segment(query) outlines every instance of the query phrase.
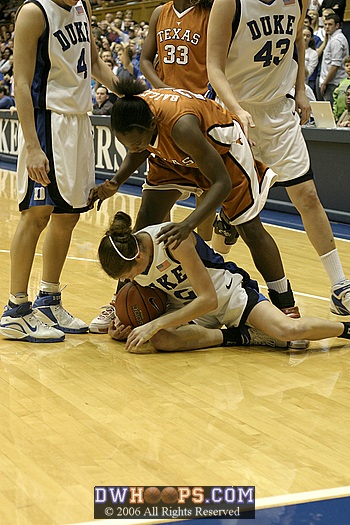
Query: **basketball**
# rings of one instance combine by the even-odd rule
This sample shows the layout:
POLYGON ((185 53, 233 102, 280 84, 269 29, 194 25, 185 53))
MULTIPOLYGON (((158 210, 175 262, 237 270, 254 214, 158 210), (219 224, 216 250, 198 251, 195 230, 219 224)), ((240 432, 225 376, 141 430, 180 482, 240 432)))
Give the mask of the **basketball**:
POLYGON ((155 504, 159 502, 161 498, 161 494, 160 490, 156 487, 149 487, 145 490, 144 495, 144 499, 146 503, 151 504, 155 504))
POLYGON ((123 325, 135 328, 155 319, 166 312, 166 294, 161 290, 151 287, 144 287, 135 282, 128 282, 121 288, 116 297, 115 304, 116 313, 119 320, 123 325))
POLYGON ((161 497, 162 501, 166 504, 172 504, 177 502, 178 500, 178 491, 173 487, 167 487, 162 490, 161 497))

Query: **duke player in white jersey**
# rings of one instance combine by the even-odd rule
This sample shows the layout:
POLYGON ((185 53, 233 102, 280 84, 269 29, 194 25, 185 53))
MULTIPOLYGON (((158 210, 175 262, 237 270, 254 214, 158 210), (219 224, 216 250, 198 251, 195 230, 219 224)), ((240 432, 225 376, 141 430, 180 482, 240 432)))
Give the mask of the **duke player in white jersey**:
MULTIPOLYGON (((289 197, 301 215, 306 232, 322 262, 331 282, 331 296, 330 307, 332 312, 341 315, 350 315, 350 282, 345 277, 327 216, 319 200, 314 182, 307 149, 302 134, 300 124, 306 123, 311 112, 305 91, 303 24, 309 0, 215 0, 210 16, 208 28, 208 46, 207 63, 209 79, 220 100, 241 119, 246 133, 255 145, 254 150, 255 157, 263 161, 279 175, 277 184, 285 187, 289 197), (294 44, 297 50, 298 64, 293 58, 294 44)), ((287 284, 282 281, 280 294, 287 284)))
POLYGON ((111 90, 116 91, 116 78, 108 67, 99 57, 91 38, 90 25, 90 6, 83 0, 27 0, 21 7, 17 15, 15 31, 14 70, 16 104, 20 123, 18 167, 17 175, 19 208, 22 214, 11 245, 11 280, 10 297, 0 321, 0 333, 11 339, 20 339, 32 342, 51 342, 62 341, 67 333, 82 333, 88 330, 87 325, 67 312, 62 306, 59 280, 70 242, 72 232, 79 218, 79 214, 88 210, 87 203, 90 188, 94 186, 94 160, 91 124, 87 112, 92 109, 91 88, 91 75, 111 90), (39 294, 32 307, 28 297, 28 284, 38 238, 47 226, 43 250, 43 271, 39 294))
POLYGON ((293 319, 285 315, 260 293, 256 281, 252 281, 247 273, 232 262, 225 262, 221 255, 215 252, 196 234, 192 233, 176 249, 156 240, 157 236, 164 224, 149 226, 132 235, 130 216, 119 211, 99 245, 99 257, 102 267, 110 277, 134 280, 144 286, 154 286, 164 291, 168 296, 169 310, 162 316, 133 330, 118 323, 110 328, 109 334, 118 341, 127 338, 126 349, 131 352, 146 353, 153 349, 169 351, 186 350, 222 346, 260 345, 288 348, 288 340, 305 339, 315 340, 330 337, 341 337, 350 339, 350 323, 342 323, 308 317, 293 319), (150 339, 152 347, 141 347, 150 339))

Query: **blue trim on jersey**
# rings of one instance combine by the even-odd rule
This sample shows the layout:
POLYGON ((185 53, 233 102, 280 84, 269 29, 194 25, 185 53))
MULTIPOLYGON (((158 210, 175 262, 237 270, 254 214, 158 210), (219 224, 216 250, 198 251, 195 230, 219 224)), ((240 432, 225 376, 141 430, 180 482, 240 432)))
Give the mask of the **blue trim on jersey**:
POLYGON ((242 13, 241 0, 236 0, 236 8, 234 18, 232 24, 232 29, 230 42, 228 48, 228 54, 230 49, 230 48, 234 39, 236 35, 240 24, 242 13))
POLYGON ((25 3, 32 3, 41 9, 42 12, 45 19, 45 29, 38 41, 36 61, 34 75, 31 88, 32 99, 34 108, 46 109, 46 103, 47 81, 51 65, 48 49, 49 33, 50 30, 48 17, 44 8, 40 3, 35 0, 30 0, 25 3))
POLYGON ((243 279, 243 287, 249 286, 249 287, 255 289, 253 290, 259 291, 258 284, 256 281, 251 279, 249 274, 243 269, 237 266, 235 262, 229 261, 225 261, 221 254, 215 251, 195 232, 193 232, 195 236, 196 240, 196 250, 198 255, 206 268, 221 269, 227 270, 233 274, 238 274, 242 275, 243 279))

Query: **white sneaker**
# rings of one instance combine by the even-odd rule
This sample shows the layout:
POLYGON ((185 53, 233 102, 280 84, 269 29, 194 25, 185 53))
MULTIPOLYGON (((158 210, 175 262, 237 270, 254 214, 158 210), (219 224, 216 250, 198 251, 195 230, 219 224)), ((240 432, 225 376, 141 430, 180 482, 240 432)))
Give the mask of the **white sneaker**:
POLYGON ((102 310, 100 314, 92 320, 89 326, 89 331, 93 333, 108 333, 108 328, 111 322, 116 318, 116 314, 115 309, 113 305, 109 304, 101 307, 102 310))
POLYGON ((350 280, 346 280, 333 286, 331 290, 330 307, 331 312, 335 314, 345 316, 350 315, 350 280))
POLYGON ((5 306, 3 314, 0 321, 0 333, 7 338, 17 340, 22 340, 30 342, 42 343, 59 342, 64 340, 65 336, 63 332, 51 326, 49 326, 41 322, 35 315, 31 307, 30 301, 12 308, 8 305, 5 306))
POLYGON ((250 339, 249 346, 264 346, 275 347, 286 348, 289 346, 288 342, 279 340, 267 335, 258 329, 253 327, 246 326, 250 339))
POLYGON ((73 316, 66 310, 63 308, 61 300, 61 293, 59 292, 55 294, 47 296, 37 297, 33 305, 33 307, 36 317, 49 326, 53 326, 65 333, 77 334, 88 332, 88 325, 80 319, 73 316))

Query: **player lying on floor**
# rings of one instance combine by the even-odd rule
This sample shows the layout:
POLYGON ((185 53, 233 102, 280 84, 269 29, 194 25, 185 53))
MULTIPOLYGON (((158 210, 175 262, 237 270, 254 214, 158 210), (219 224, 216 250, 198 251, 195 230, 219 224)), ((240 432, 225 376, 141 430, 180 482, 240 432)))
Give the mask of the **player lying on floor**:
POLYGON ((118 323, 108 331, 112 338, 119 340, 126 339, 126 351, 143 354, 142 344, 150 341, 155 350, 171 351, 190 350, 219 346, 263 345, 288 348, 288 341, 301 339, 316 340, 332 337, 350 338, 350 323, 335 322, 311 317, 295 319, 286 316, 260 293, 256 281, 251 280, 249 274, 232 262, 225 262, 221 255, 213 251, 197 234, 193 233, 176 248, 167 247, 155 238, 165 223, 146 227, 133 235, 131 225, 131 218, 119 210, 101 242, 99 248, 99 259, 103 269, 112 278, 134 280, 144 286, 152 285, 167 293, 170 306, 166 314, 133 330, 118 323))
MULTIPOLYGON (((170 210, 177 200, 202 190, 206 190, 206 196, 196 208, 180 223, 167 223, 159 233, 161 240, 170 245, 176 242, 176 247, 184 240, 222 204, 222 210, 217 238, 222 238, 222 245, 235 243, 237 231, 249 248, 256 267, 264 279, 268 288, 271 301, 287 315, 299 317, 299 311, 295 303, 291 287, 285 274, 281 257, 276 243, 261 222, 259 214, 265 204, 269 189, 277 175, 265 165, 254 159, 248 142, 237 118, 215 102, 184 90, 165 89, 146 90, 140 82, 129 80, 118 83, 118 93, 125 95, 117 100, 113 106, 111 117, 111 127, 118 140, 127 148, 128 152, 115 176, 110 180, 92 188, 89 198, 90 206, 96 201, 98 210, 104 199, 111 197, 145 160, 149 158, 150 168, 142 193, 141 205, 135 222, 135 231, 156 223, 164 223, 170 210), (157 159, 157 167, 152 160, 153 154, 157 159)), ((91 331, 98 331, 98 317, 90 325, 91 331)), ((307 342, 295 341, 293 345, 307 347, 307 342)), ((216 251, 220 251, 216 244, 216 251)))

